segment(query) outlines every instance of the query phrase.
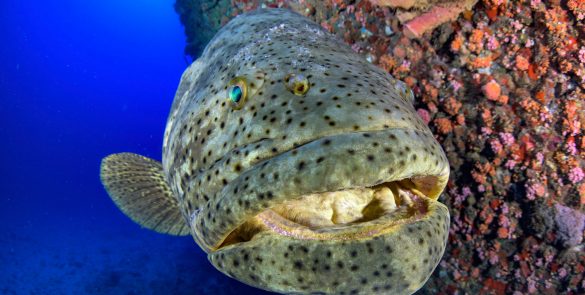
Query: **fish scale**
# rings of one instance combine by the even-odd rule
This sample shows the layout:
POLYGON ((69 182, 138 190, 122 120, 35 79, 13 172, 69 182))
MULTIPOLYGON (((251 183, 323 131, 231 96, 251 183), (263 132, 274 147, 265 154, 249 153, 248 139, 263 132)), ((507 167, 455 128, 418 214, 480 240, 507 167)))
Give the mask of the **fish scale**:
POLYGON ((307 18, 284 9, 256 10, 236 17, 219 31, 200 56, 183 74, 168 119, 163 145, 162 167, 151 160, 129 154, 118 154, 106 158, 102 164, 102 181, 116 204, 137 223, 156 231, 179 235, 192 234, 198 245, 207 252, 213 265, 228 275, 253 286, 282 293, 375 293, 409 294, 421 288, 440 260, 447 240, 449 212, 437 199, 445 187, 449 174, 449 164, 442 149, 412 106, 415 97, 405 84, 367 61, 348 46, 307 18), (335 210, 351 210, 352 219, 336 219, 327 226, 311 226, 299 223, 305 219, 288 214, 318 214, 336 202, 343 205, 335 210), (386 208, 379 207, 384 200, 369 200, 364 209, 354 209, 352 189, 374 190, 380 187, 389 187, 381 198, 394 198, 386 208), (139 190, 154 178, 164 195, 157 197, 155 204, 128 202, 150 194, 139 190), (136 180, 123 169, 124 165, 136 166, 136 180), (330 195, 328 203, 319 194, 330 195))

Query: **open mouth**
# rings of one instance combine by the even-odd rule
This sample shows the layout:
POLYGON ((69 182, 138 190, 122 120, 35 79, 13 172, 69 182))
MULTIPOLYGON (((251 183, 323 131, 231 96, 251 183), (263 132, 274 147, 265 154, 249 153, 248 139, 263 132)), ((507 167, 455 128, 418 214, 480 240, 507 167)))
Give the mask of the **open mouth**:
POLYGON ((427 213, 429 198, 422 193, 410 179, 388 182, 371 187, 348 189, 338 191, 309 194, 293 200, 289 200, 267 209, 249 219, 231 232, 215 251, 234 244, 247 242, 262 234, 275 234, 303 240, 353 240, 363 238, 369 238, 386 233, 398 225, 417 221, 427 213))
MULTIPOLYGON (((423 132, 399 128, 385 130, 342 133, 317 138, 288 149, 279 150, 279 154, 260 159, 256 162, 247 162, 245 169, 220 189, 220 195, 196 213, 190 221, 196 241, 208 252, 248 246, 259 240, 338 241, 369 239, 391 233, 402 227, 419 221, 429 216, 429 209, 434 204, 447 183, 449 171, 443 152, 431 136, 423 132)), ((267 155, 259 151, 257 155, 267 155)))

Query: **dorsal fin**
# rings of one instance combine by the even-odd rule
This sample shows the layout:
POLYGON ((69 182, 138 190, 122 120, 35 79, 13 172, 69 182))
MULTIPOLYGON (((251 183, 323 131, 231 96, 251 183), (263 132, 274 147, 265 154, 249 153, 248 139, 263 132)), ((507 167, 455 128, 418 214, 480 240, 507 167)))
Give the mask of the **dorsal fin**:
POLYGON ((176 199, 173 195, 164 177, 161 163, 149 158, 130 153, 120 153, 108 156, 102 160, 100 174, 101 180, 111 198, 121 211, 134 221, 142 226, 160 233, 175 235, 190 235, 190 230, 181 213, 176 199))

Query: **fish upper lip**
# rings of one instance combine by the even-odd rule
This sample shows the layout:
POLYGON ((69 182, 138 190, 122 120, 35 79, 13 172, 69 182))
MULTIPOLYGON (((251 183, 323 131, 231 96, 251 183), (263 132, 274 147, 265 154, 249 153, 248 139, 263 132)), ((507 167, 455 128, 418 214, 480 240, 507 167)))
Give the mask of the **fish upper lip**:
MULTIPOLYGON (((357 134, 361 134, 374 133, 389 130, 412 130, 412 128, 400 127, 390 127, 392 128, 377 129, 357 131, 346 131, 342 132, 334 133, 323 134, 318 137, 310 139, 299 144, 293 144, 290 148, 283 150, 279 150, 279 153, 274 153, 266 157, 262 157, 258 159, 251 161, 251 165, 244 172, 252 169, 257 165, 262 165, 262 163, 266 161, 280 156, 284 154, 293 150, 312 143, 329 137, 346 135, 357 134)), ((276 140, 276 138, 270 137, 263 137, 259 139, 236 147, 235 147, 229 151, 226 155, 232 153, 238 154, 240 150, 247 146, 256 144, 267 141, 271 142, 272 141, 276 140)), ((223 159, 221 158, 215 162, 219 162, 223 159)))

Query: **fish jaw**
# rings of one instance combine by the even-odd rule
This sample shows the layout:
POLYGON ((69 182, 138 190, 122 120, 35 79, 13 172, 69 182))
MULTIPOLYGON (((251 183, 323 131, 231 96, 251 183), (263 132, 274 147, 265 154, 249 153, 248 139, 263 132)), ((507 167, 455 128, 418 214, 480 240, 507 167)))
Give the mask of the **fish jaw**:
POLYGON ((423 285, 439 262, 444 250, 448 231, 449 215, 447 208, 436 200, 448 181, 449 169, 445 155, 432 136, 418 130, 397 128, 385 130, 343 133, 315 139, 263 161, 243 172, 238 178, 227 184, 216 201, 203 208, 192 221, 191 225, 196 241, 208 252, 210 261, 221 271, 239 280, 257 287, 278 292, 322 292, 327 294, 351 290, 351 285, 360 290, 379 288, 381 292, 385 289, 398 293, 412 293, 423 285), (408 183, 407 189, 418 194, 418 209, 408 214, 398 211, 391 214, 384 214, 366 222, 350 222, 337 231, 329 232, 296 227, 292 229, 266 213, 288 202, 300 199, 307 195, 363 188, 370 188, 393 183, 408 183), (247 222, 260 217, 263 224, 260 229, 253 229, 248 240, 231 240, 229 236, 247 222), (213 223, 213 216, 226 216, 221 221, 213 223), (354 252, 363 254, 356 257, 352 256, 354 252), (329 285, 317 284, 327 281, 329 285))
POLYGON ((338 191, 355 188, 373 187, 380 184, 409 179, 414 183, 416 189, 430 199, 437 199, 447 182, 449 173, 449 165, 441 148, 430 134, 416 130, 397 128, 385 130, 343 133, 310 140, 301 145, 267 159, 242 172, 238 177, 230 182, 204 207, 190 220, 194 236, 199 245, 207 252, 217 250, 232 231, 264 210, 309 194, 338 191), (213 218, 222 215, 222 220, 213 218))
POLYGON ((427 198, 423 202, 427 213, 391 224, 378 224, 376 227, 382 230, 374 235, 351 239, 304 239, 271 231, 265 231, 257 235, 249 242, 231 245, 209 254, 208 258, 216 268, 234 278, 251 285, 268 290, 283 293, 304 293, 337 294, 342 291, 349 292, 355 290, 367 294, 411 294, 423 286, 439 262, 444 252, 448 236, 449 214, 447 207, 439 202, 427 198))

